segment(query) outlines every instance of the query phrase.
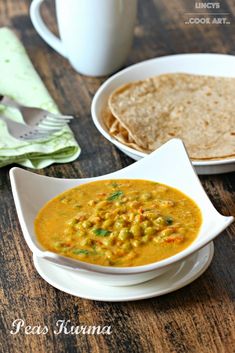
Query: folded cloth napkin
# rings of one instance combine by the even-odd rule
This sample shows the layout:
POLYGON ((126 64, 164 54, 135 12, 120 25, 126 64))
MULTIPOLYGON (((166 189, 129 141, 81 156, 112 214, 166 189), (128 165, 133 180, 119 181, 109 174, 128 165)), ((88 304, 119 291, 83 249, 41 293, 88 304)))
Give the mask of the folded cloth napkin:
MULTIPOLYGON (((45 109, 53 113, 58 113, 59 111, 57 107, 33 66, 24 48, 13 32, 7 28, 0 28, 0 94, 7 95, 20 102, 21 104, 45 109)), ((25 141, 21 141, 14 138, 8 133, 5 123, 0 120, 0 167, 13 163, 17 163, 23 166, 38 169, 46 167, 53 163, 66 163, 74 160, 80 155, 80 149, 69 127, 65 126, 62 130, 52 135, 45 140, 25 141)), ((0 105, 0 113, 14 120, 22 122, 22 117, 16 109, 10 108, 6 108, 0 105)))

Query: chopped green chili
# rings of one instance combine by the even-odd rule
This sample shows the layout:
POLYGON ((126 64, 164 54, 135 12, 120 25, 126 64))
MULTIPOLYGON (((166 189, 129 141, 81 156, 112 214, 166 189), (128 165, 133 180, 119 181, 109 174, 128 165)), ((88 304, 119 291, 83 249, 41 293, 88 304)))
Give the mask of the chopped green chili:
POLYGON ((124 193, 123 192, 119 190, 120 191, 117 191, 111 194, 107 199, 108 201, 112 201, 117 199, 123 195, 124 193))
POLYGON ((71 252, 73 252, 73 254, 80 255, 78 254, 83 254, 88 255, 89 253, 89 251, 84 249, 75 249, 71 252))
POLYGON ((99 228, 92 231, 98 236, 104 236, 104 237, 109 235, 111 232, 107 230, 99 228))

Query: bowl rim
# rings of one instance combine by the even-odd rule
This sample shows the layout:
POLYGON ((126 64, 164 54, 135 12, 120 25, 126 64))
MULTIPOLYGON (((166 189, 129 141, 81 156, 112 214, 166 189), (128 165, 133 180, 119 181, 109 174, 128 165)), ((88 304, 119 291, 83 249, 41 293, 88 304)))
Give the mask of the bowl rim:
MULTIPOLYGON (((159 62, 163 61, 167 59, 173 60, 177 57, 178 58, 206 56, 215 57, 227 58, 231 59, 235 61, 235 57, 231 54, 211 53, 181 53, 175 54, 162 56, 149 59, 131 65, 116 73, 103 82, 103 84, 99 87, 94 96, 91 105, 91 114, 93 122, 99 132, 108 140, 115 145, 120 149, 141 158, 148 156, 149 154, 139 151, 120 142, 110 135, 105 129, 100 122, 99 114, 97 114, 97 107, 99 103, 102 99, 103 93, 110 84, 121 76, 123 76, 130 71, 136 68, 147 65, 155 61, 159 62)), ((217 159, 205 160, 192 160, 193 165, 202 167, 229 165, 235 163, 235 157, 230 158, 217 159)))

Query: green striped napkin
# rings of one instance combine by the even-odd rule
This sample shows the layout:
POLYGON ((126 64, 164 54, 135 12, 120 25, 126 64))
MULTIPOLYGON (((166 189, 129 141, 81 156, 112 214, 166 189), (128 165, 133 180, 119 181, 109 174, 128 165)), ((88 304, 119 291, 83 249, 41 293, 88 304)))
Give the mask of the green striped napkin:
MULTIPOLYGON (((25 105, 39 107, 55 113, 59 112, 57 107, 33 66, 23 46, 12 31, 7 28, 0 28, 0 93, 9 96, 25 105)), ((0 167, 14 163, 27 167, 38 169, 46 167, 53 163, 66 163, 74 160, 80 155, 80 149, 69 127, 65 127, 60 131, 50 136, 47 140, 27 141, 20 141, 10 136, 4 122, 0 120, 0 167)), ((0 105, 0 115, 2 114, 22 123, 22 118, 18 111, 12 108, 6 108, 0 105)))

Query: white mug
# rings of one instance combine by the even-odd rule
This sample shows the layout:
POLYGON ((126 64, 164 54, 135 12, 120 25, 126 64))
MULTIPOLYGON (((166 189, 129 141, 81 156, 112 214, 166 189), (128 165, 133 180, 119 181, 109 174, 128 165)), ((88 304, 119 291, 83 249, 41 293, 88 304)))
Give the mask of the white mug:
POLYGON ((57 38, 46 26, 41 17, 40 10, 40 6, 44 0, 33 0, 30 7, 30 17, 35 28, 41 37, 54 49, 69 60, 76 71, 89 76, 101 76, 109 74, 120 68, 126 59, 131 47, 136 16, 137 6, 137 0, 56 0, 56 13, 59 31, 61 39, 57 38))

